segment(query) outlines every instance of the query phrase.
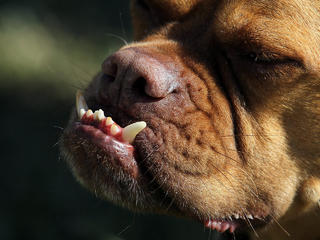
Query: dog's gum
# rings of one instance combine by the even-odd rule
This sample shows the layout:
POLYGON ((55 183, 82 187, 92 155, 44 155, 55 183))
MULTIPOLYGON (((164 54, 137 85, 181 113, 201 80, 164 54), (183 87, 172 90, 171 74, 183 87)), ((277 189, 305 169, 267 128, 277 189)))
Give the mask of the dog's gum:
POLYGON ((81 123, 95 126, 106 134, 113 137, 119 141, 125 143, 127 143, 132 144, 137 134, 141 132, 146 126, 146 124, 144 121, 138 122, 131 124, 124 128, 121 127, 113 121, 111 117, 105 117, 104 114, 103 110, 99 109, 93 113, 90 109, 85 113, 83 114, 84 109, 80 109, 81 116, 81 120, 80 118, 81 123))

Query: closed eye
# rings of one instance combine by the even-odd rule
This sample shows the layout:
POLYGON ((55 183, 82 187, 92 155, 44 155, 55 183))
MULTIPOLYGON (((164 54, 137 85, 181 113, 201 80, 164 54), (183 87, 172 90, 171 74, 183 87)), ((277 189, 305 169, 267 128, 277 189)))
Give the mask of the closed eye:
POLYGON ((250 52, 247 54, 242 54, 241 57, 245 60, 252 63, 264 65, 271 65, 288 64, 292 64, 299 65, 297 61, 293 59, 286 57, 281 56, 277 54, 271 53, 267 53, 263 52, 263 53, 250 52))

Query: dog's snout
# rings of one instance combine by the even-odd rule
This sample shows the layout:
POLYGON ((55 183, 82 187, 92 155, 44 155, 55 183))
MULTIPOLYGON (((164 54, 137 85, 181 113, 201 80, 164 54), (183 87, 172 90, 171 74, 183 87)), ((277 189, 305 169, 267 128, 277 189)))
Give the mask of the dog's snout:
POLYGON ((142 99, 148 99, 152 100, 164 98, 177 90, 179 81, 175 67, 174 68, 175 63, 168 56, 139 48, 126 48, 128 49, 121 50, 112 55, 103 62, 102 69, 104 76, 101 80, 100 91, 99 95, 106 99, 113 101, 117 99, 120 103, 130 96, 131 101, 142 99))

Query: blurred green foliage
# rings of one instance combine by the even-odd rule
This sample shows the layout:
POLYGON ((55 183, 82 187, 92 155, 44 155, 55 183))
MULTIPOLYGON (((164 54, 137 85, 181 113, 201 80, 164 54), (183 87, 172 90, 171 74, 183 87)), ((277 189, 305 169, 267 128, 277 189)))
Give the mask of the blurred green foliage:
POLYGON ((124 43, 113 35, 130 40, 127 36, 131 35, 128 20, 130 15, 128 11, 127 1, 115 1, 111 4, 101 3, 97 1, 86 2, 82 1, 70 1, 64 3, 57 1, 30 1, 24 5, 16 1, 9 1, 0 5, 0 50, 1 56, 0 60, 1 80, 1 86, 11 86, 17 83, 31 86, 31 82, 37 82, 41 79, 40 83, 54 85, 58 88, 63 81, 70 91, 72 87, 79 87, 79 84, 85 84, 98 70, 103 59, 124 43))
POLYGON ((74 93, 77 88, 85 86, 99 69, 102 62, 108 55, 123 45, 122 41, 113 34, 130 41, 131 37, 129 8, 127 0, 109 1, 74 1, 35 0, 31 1, 6 0, 0 2, 0 83, 1 123, 2 129, 0 141, 1 150, 0 199, 0 240, 30 239, 34 240, 67 239, 90 239, 105 240, 128 239, 216 239, 216 234, 205 231, 201 225, 194 222, 162 216, 140 216, 97 199, 85 190, 76 182, 63 160, 59 158, 58 143, 60 134, 67 121, 69 112, 74 103, 74 93))

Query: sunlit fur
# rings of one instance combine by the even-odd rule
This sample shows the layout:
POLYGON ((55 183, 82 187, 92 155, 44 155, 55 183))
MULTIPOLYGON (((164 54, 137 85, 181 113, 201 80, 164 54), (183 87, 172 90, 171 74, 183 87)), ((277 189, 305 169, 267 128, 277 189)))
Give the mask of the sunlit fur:
MULTIPOLYGON (((77 145, 84 145, 67 131, 64 137, 64 148, 75 173, 83 184, 100 195, 119 204, 135 209, 129 201, 136 201, 137 210, 170 213, 170 206, 184 216, 197 217, 202 220, 209 217, 224 218, 235 213, 256 215, 270 218, 272 223, 264 229, 252 235, 261 239, 289 239, 288 232, 293 239, 315 239, 320 237, 320 210, 319 206, 320 194, 320 37, 320 2, 311 0, 280 0, 276 1, 258 0, 189 0, 145 0, 143 5, 132 0, 132 12, 135 42, 124 47, 120 50, 138 48, 157 58, 166 58, 175 65, 180 77, 178 90, 158 102, 145 106, 133 103, 127 113, 147 122, 149 129, 142 136, 139 143, 148 172, 171 203, 162 208, 148 191, 148 187, 133 183, 134 189, 128 196, 129 200, 121 195, 121 191, 102 187, 104 180, 98 173, 93 180, 90 170, 97 170, 100 166, 84 166, 75 159, 85 152, 77 150, 77 145), (250 59, 250 53, 257 53, 257 59, 250 59)), ((99 84, 99 75, 86 90, 87 99, 93 99, 99 84)), ((121 175, 121 171, 109 166, 110 171, 120 177, 114 182, 127 180, 125 174, 121 175)), ((108 110, 120 119, 126 119, 125 114, 118 113, 115 106, 109 106, 108 110)), ((90 143, 87 158, 95 158, 96 152, 90 143)))

